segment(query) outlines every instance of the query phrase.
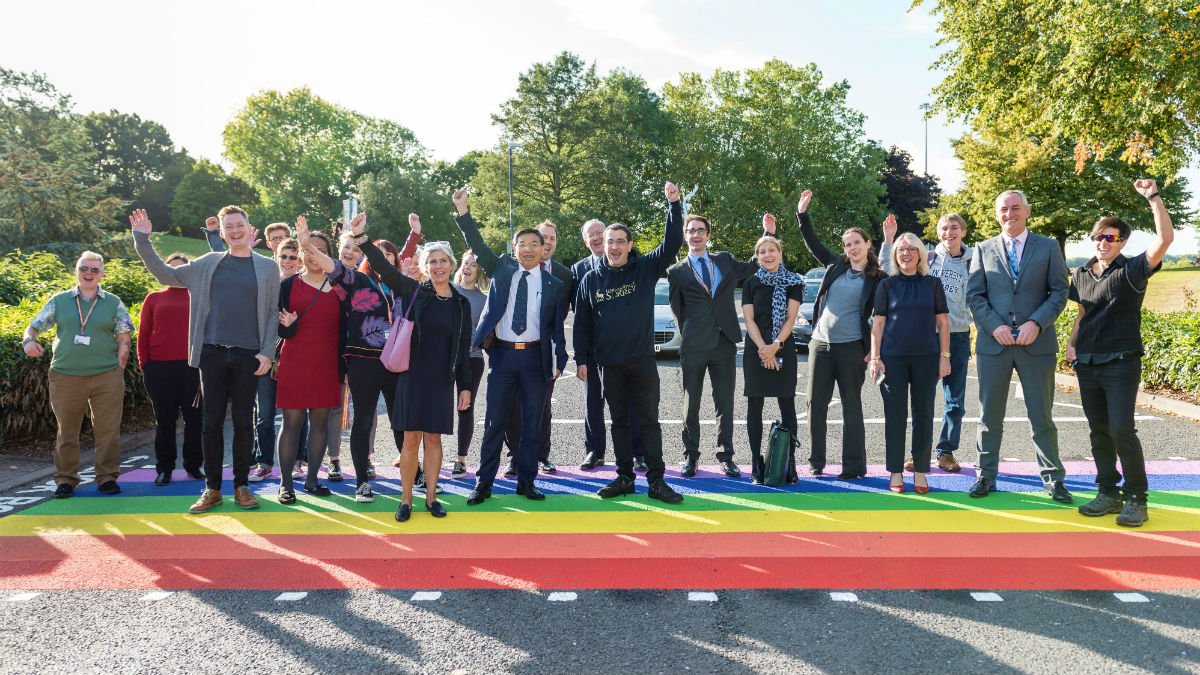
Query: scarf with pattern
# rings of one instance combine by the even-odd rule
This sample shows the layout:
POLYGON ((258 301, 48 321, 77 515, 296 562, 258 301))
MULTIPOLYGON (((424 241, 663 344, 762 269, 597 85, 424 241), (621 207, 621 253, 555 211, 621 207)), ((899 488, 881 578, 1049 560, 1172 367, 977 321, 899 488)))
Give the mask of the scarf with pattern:
POLYGON ((782 262, 776 272, 770 272, 760 267, 754 276, 762 283, 773 288, 772 295, 772 337, 777 336, 786 319, 788 301, 787 292, 788 288, 798 285, 803 289, 805 283, 803 275, 788 271, 782 262))

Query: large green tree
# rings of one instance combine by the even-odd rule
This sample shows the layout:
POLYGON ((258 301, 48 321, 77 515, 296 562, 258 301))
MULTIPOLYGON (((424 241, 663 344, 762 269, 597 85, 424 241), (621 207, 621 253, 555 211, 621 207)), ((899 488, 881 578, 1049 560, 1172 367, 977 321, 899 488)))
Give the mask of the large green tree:
MULTIPOLYGON (((140 116, 111 110, 105 113, 91 113, 83 119, 94 155, 94 167, 107 181, 109 194, 129 203, 127 209, 146 209, 154 221, 165 226, 171 225, 169 207, 178 183, 191 171, 194 161, 185 151, 177 149, 165 127, 151 120, 143 120, 140 116)), ((118 215, 118 221, 125 216, 118 215)))
POLYGON ((898 233, 909 232, 921 235, 924 229, 924 224, 920 219, 920 212, 930 209, 937 205, 940 192, 936 179, 928 175, 917 175, 911 168, 912 157, 909 153, 894 146, 888 150, 881 179, 886 189, 886 203, 887 211, 895 215, 899 226, 898 233))
POLYGON ((270 222, 264 213, 261 217, 255 209, 259 201, 257 191, 240 179, 229 175, 219 166, 206 160, 197 161, 191 171, 181 179, 170 205, 171 219, 177 231, 193 234, 203 227, 207 217, 214 216, 224 206, 234 204, 244 207, 251 215, 251 222, 260 228, 270 222))
POLYGON ((679 129, 671 150, 671 176, 686 192, 694 183, 700 187, 691 209, 708 217, 713 225, 713 246, 747 257, 761 231, 761 215, 770 211, 781 217, 790 256, 808 265, 813 259, 804 254, 794 229, 788 230, 799 192, 807 188, 815 192, 810 213, 824 240, 834 243, 844 228, 857 225, 876 233, 883 214, 885 189, 880 179, 885 153, 863 137, 863 115, 846 104, 849 86, 845 81, 822 86, 822 75, 815 65, 797 67, 780 60, 770 60, 760 68, 741 71, 717 71, 708 79, 690 72, 664 88, 665 107, 679 129))
POLYGON ((915 0, 914 5, 928 4, 939 19, 940 44, 947 49, 935 64, 947 73, 935 90, 937 109, 966 118, 978 117, 984 128, 999 123, 1015 125, 1041 138, 1058 137, 1070 142, 1077 173, 1088 161, 1116 157, 1160 175, 1174 175, 1200 147, 1200 5, 1193 0, 1114 1, 1052 0, 915 0))

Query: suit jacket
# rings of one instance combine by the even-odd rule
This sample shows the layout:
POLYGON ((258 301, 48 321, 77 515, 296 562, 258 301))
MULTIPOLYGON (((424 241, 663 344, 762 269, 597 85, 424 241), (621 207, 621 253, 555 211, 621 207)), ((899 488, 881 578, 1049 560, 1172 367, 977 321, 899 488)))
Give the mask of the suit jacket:
POLYGON ((1018 278, 1014 281, 1011 275, 1003 241, 999 235, 980 243, 974 251, 967 281, 967 301, 978 329, 976 353, 998 355, 1004 348, 991 335, 998 326, 1019 326, 1030 319, 1042 329, 1037 339, 1025 349, 1031 354, 1056 354, 1058 346, 1054 321, 1065 307, 1069 290, 1068 271, 1056 240, 1030 232, 1023 249, 1018 278))
POLYGON ((582 280, 585 275, 594 268, 592 262, 592 257, 591 253, 574 263, 570 268, 572 276, 572 292, 569 299, 572 311, 577 311, 576 295, 580 286, 582 280))
POLYGON ((721 281, 712 295, 697 278, 689 256, 667 269, 669 285, 669 302, 681 334, 681 351, 704 351, 716 348, 722 336, 734 344, 741 342, 741 330, 737 319, 734 298, 734 293, 739 282, 747 278, 758 270, 757 260, 737 261, 729 252, 711 252, 707 253, 721 275, 721 281))
POLYGON ((573 306, 573 300, 577 282, 572 268, 568 267, 553 258, 550 262, 551 266, 551 274, 564 284, 564 291, 567 302, 569 308, 573 306))
MULTIPOLYGON (((507 253, 497 256, 484 241, 472 216, 468 213, 454 219, 469 246, 475 254, 478 263, 492 279, 486 303, 470 346, 490 351, 496 329, 505 314, 513 275, 520 267, 518 261, 507 253)), ((564 326, 568 302, 566 285, 552 274, 547 273, 539 266, 537 273, 541 274, 540 334, 543 371, 547 380, 552 380, 556 371, 564 371, 567 360, 564 326)))

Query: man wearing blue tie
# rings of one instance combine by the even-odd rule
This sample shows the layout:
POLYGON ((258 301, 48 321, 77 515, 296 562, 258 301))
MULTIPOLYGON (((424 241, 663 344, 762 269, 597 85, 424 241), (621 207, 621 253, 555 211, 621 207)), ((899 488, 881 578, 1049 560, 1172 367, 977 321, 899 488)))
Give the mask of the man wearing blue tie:
POLYGON ((493 280, 472 344, 489 352, 489 366, 485 426, 476 483, 466 502, 470 506, 480 505, 489 497, 498 468, 507 423, 515 401, 520 401, 522 419, 520 444, 517 451, 518 477, 516 493, 533 501, 546 498, 535 485, 538 454, 542 446, 542 411, 548 385, 559 376, 568 361, 563 328, 568 302, 564 283, 540 267, 545 239, 537 229, 525 228, 514 234, 513 247, 515 257, 508 254, 497 256, 484 241, 468 209, 466 188, 455 191, 452 197, 458 213, 456 223, 480 265, 493 280))

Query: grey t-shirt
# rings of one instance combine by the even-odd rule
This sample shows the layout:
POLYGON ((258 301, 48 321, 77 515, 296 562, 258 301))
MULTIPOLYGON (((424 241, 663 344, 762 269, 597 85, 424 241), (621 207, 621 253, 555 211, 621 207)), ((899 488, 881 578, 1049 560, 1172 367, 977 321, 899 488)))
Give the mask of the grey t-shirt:
MULTIPOLYGON (((471 312, 471 326, 473 331, 478 324, 487 299, 487 295, 478 289, 467 289, 462 287, 457 284, 453 284, 456 290, 464 296, 469 301, 471 312)), ((483 358, 483 354, 482 350, 475 348, 471 348, 469 355, 473 358, 483 358)))
POLYGON ((257 283, 253 257, 238 257, 227 254, 214 270, 210 290, 210 306, 205 325, 204 344, 225 345, 250 349, 256 352, 260 349, 257 304, 257 283))
POLYGON ((864 285, 863 274, 851 269, 839 276, 832 284, 827 293, 825 306, 813 332, 812 339, 832 344, 848 343, 861 340, 861 297, 864 285))

